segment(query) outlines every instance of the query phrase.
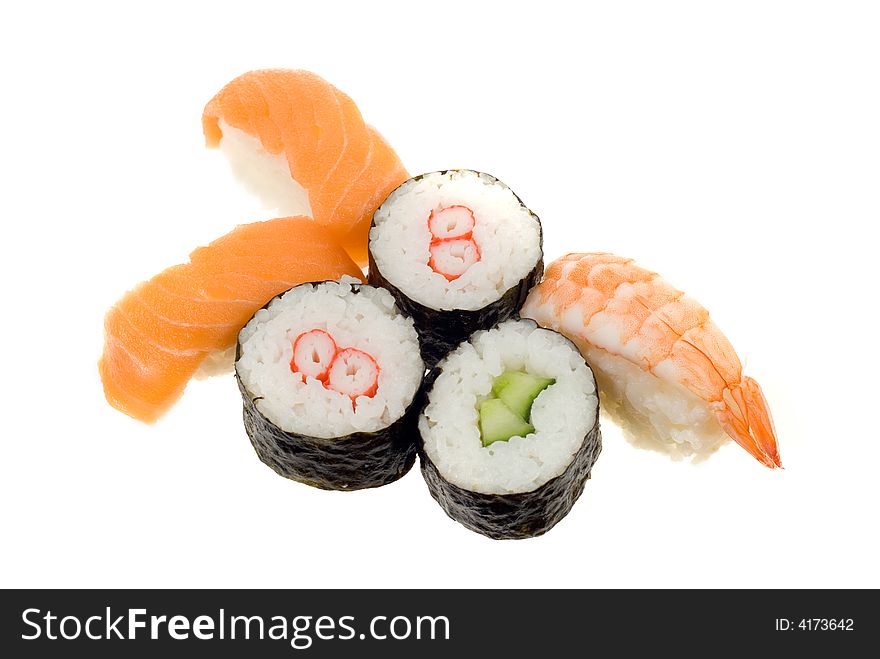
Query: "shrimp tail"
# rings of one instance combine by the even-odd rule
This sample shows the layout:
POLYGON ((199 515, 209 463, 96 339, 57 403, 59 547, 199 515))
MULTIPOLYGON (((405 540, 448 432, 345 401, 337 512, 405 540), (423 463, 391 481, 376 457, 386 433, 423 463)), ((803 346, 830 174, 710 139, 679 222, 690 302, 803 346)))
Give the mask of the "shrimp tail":
POLYGON ((723 400, 715 405, 715 413, 722 427, 729 436, 761 463, 770 468, 782 468, 775 429, 766 399, 758 383, 752 378, 744 377, 740 383, 729 387, 724 391, 723 400))

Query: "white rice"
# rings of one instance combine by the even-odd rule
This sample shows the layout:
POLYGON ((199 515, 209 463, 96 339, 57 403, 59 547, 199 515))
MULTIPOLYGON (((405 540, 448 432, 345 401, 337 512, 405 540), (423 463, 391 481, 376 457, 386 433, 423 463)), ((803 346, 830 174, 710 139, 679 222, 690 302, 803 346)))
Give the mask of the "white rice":
POLYGON ((384 289, 362 286, 357 294, 352 293, 349 284, 357 280, 345 276, 341 281, 297 286, 272 302, 268 308, 259 311, 240 333, 241 355, 236 365, 236 371, 247 391, 257 400, 256 405, 260 412, 282 430, 322 438, 340 437, 355 432, 374 432, 386 427, 401 417, 414 398, 424 373, 417 336, 411 319, 399 313, 391 295, 384 289), (290 371, 293 341, 301 334, 312 329, 322 329, 331 335, 339 348, 355 348, 372 355, 380 370, 377 393, 373 397, 359 396, 354 410, 348 397, 324 387, 320 381, 310 377, 304 383, 290 371))
POLYGON ((446 480, 462 488, 486 494, 505 494, 532 491, 563 472, 573 459, 595 422, 598 406, 595 383, 592 373, 581 355, 569 341, 555 332, 539 328, 531 321, 510 320, 491 330, 476 333, 471 341, 461 345, 441 362, 441 372, 430 391, 427 405, 418 422, 425 452, 446 480), (493 380, 507 370, 523 370, 537 376, 555 378, 555 383, 544 390, 534 401, 530 420, 536 431, 524 437, 515 437, 483 447, 478 426, 478 406, 490 395, 493 380))
POLYGON ((506 185, 487 175, 465 170, 433 173, 406 182, 390 195, 374 215, 374 226, 370 232, 370 249, 379 271, 390 283, 416 302, 437 310, 477 310, 493 302, 528 275, 542 257, 539 222, 506 185), (431 236, 428 226, 430 213, 452 205, 464 205, 471 209, 476 219, 472 237, 479 247, 481 259, 452 282, 428 266, 431 236))
POLYGON ((217 376, 229 374, 233 371, 235 359, 235 346, 231 346, 225 349, 214 351, 209 353, 194 374, 194 378, 198 380, 203 380, 217 376))
POLYGON ((292 177, 287 159, 283 154, 272 154, 267 152, 258 138, 231 126, 220 118, 218 125, 222 133, 219 147, 230 163, 233 173, 246 190, 258 197, 266 208, 271 210, 280 216, 312 215, 307 190, 292 177))
POLYGON ((596 374, 604 412, 623 429, 625 437, 634 445, 664 453, 675 459, 689 458, 698 462, 708 457, 729 439, 721 427, 709 404, 677 384, 666 381, 646 371, 624 358, 590 346, 583 346, 584 355, 596 374))

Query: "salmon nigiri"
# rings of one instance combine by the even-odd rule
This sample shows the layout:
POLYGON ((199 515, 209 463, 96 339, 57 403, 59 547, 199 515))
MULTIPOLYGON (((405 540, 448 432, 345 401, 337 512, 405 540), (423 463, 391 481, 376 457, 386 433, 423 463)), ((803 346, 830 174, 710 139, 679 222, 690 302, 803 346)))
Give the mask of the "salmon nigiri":
POLYGON ((227 84, 205 107, 202 120, 207 145, 224 151, 238 177, 271 208, 282 214, 310 214, 316 222, 326 227, 359 265, 366 265, 368 233, 373 213, 389 193, 409 177, 395 152, 375 129, 365 124, 357 107, 349 97, 315 74, 299 70, 271 69, 247 72, 227 84))
POLYGON ((259 309, 275 296, 296 285, 309 281, 333 279, 348 275, 362 279, 361 271, 325 229, 306 217, 289 217, 239 226, 228 234, 192 252, 188 263, 171 267, 126 293, 105 316, 105 341, 99 369, 107 402, 128 415, 145 422, 154 422, 180 397, 189 380, 221 357, 231 358, 238 332, 259 309))
POLYGON ((782 467, 775 430, 766 400, 756 380, 743 375, 740 361, 732 346, 701 305, 667 283, 662 277, 635 264, 632 259, 605 253, 568 254, 548 266, 544 281, 532 290, 520 314, 556 330, 576 343, 596 374, 604 408, 637 442, 681 456, 703 457, 715 449, 728 436, 768 468, 782 467))

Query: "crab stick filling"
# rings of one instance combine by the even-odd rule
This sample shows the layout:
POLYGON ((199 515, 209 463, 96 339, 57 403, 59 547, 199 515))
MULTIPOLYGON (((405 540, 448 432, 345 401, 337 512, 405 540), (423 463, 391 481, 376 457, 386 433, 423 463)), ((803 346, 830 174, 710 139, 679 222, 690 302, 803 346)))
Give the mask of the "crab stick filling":
POLYGON ((473 212, 467 207, 460 205, 453 205, 431 213, 428 222, 430 232, 434 240, 444 240, 454 238, 470 239, 475 223, 473 212))
POLYGON ((462 275, 467 269, 480 260, 480 254, 476 243, 471 239, 451 239, 432 243, 429 249, 430 253, 429 266, 436 272, 442 275, 449 281, 456 279, 462 275))
POLYGON ((292 372, 301 374, 304 379, 310 376, 321 381, 325 381, 332 362, 337 352, 337 347, 332 337, 325 331, 318 329, 314 329, 298 336, 293 345, 293 354, 290 366, 292 372))
POLYGON ((432 237, 429 249, 430 255, 428 266, 449 281, 456 279, 475 263, 480 260, 480 251, 472 236, 475 220, 473 213, 469 208, 461 205, 454 205, 436 211, 432 211, 428 219, 428 227, 432 237))
POLYGON ((375 360, 368 353, 352 348, 346 348, 338 352, 330 368, 328 376, 328 387, 340 393, 348 396, 353 400, 360 396, 372 397, 376 394, 378 386, 379 368, 375 360))
POLYGON ((323 330, 314 329, 298 335, 293 344, 293 354, 290 364, 291 371, 301 376, 304 382, 307 377, 312 377, 322 382, 326 388, 333 390, 354 400, 360 396, 374 397, 377 392, 380 369, 373 357, 364 351, 352 348, 339 349, 330 334, 323 330))

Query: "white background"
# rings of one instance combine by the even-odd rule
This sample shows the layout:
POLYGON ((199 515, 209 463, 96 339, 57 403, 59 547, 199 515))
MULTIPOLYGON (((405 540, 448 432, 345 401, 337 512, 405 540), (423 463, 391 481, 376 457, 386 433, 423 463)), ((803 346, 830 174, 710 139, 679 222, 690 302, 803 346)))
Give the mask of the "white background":
POLYGON ((499 587, 878 587, 878 386, 876 231, 880 208, 880 23, 875 2, 490 3, 445 1, 441 3, 184 3, 162 4, 18 3, 0 19, 3 321, 2 428, 0 467, 0 586, 499 587), (327 493, 279 478, 257 459, 242 428, 239 395, 231 376, 192 384, 179 404, 155 426, 142 425, 106 405, 95 366, 102 348, 102 315, 123 292, 236 225, 268 217, 257 201, 237 187, 220 153, 204 149, 200 120, 203 105, 224 83, 246 70, 263 67, 310 68, 353 97, 366 118, 388 138, 412 173, 459 166, 489 171, 508 183, 543 220, 547 261, 570 251, 613 251, 636 258, 705 304, 764 389, 776 419, 785 471, 767 470, 732 443, 697 467, 631 447, 610 423, 603 424, 604 450, 582 497, 568 517, 543 538, 516 542, 492 542, 450 521, 431 498, 417 469, 392 486, 358 493, 327 493))

